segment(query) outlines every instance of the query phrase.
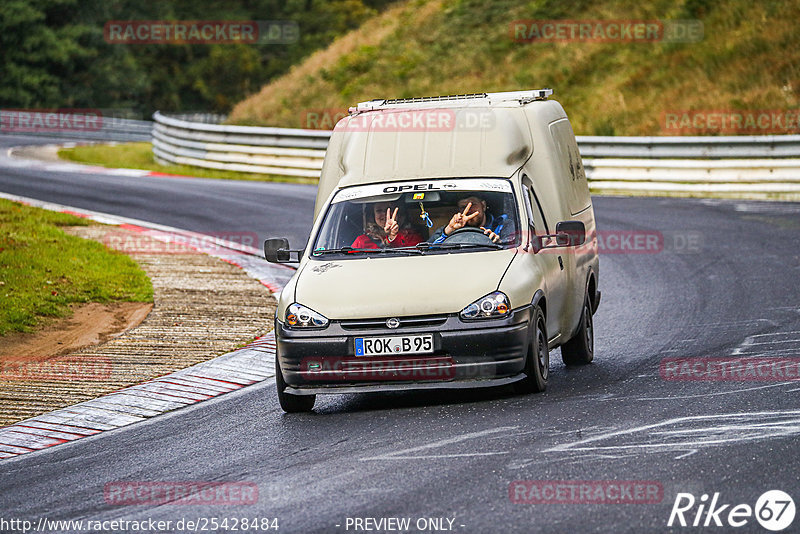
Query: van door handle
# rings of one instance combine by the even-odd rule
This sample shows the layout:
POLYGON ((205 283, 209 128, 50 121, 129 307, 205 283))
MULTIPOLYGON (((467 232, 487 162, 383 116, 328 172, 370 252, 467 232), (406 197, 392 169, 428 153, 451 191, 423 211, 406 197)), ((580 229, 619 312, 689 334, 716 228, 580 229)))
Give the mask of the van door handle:
POLYGON ((558 259, 559 264, 560 268, 560 270, 564 271, 564 266, 563 261, 561 256, 559 256, 558 259))

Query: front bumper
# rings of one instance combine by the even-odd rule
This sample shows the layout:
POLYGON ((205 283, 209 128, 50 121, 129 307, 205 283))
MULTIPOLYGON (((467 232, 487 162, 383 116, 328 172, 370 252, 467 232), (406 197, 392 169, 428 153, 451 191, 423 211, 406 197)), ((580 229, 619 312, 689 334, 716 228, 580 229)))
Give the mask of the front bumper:
POLYGON ((395 390, 491 386, 512 382, 521 378, 530 339, 529 330, 531 306, 514 309, 508 318, 464 322, 456 315, 446 316, 442 323, 435 326, 402 326, 393 330, 387 327, 355 329, 343 326, 341 322, 333 321, 322 330, 298 330, 288 328, 277 320, 275 329, 280 370, 290 392, 296 394, 341 393, 356 391, 376 390, 380 391, 395 390), (433 334, 434 353, 402 356, 355 357, 355 338, 410 335, 433 334))

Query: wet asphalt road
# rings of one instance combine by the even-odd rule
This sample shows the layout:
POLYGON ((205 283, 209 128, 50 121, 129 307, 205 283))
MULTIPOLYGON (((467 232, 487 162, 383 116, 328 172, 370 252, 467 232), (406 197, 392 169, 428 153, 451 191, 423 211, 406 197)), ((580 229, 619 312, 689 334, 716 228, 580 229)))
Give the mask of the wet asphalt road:
MULTIPOLYGON (((271 237, 288 237, 291 245, 299 248, 306 243, 312 221, 315 186, 280 183, 182 178, 113 176, 97 174, 79 174, 67 172, 42 172, 36 169, 3 167, 0 182, 0 191, 16 195, 153 222, 170 226, 221 236, 235 232, 255 232, 261 240, 271 237)), ((7 147, 35 143, 60 142, 55 139, 0 135, 0 151, 5 152, 7 147)))
MULTIPOLYGON (((596 353, 593 365, 566 370, 557 351, 551 354, 551 378, 545 394, 518 396, 506 388, 470 391, 319 396, 314 414, 288 415, 281 413, 271 381, 128 427, 0 463, 0 508, 3 518, 97 520, 170 520, 172 532, 178 520, 238 518, 278 518, 281 532, 356 532, 346 518, 410 518, 413 532, 418 518, 449 518, 456 532, 665 532, 677 493, 718 495, 719 504, 754 504, 766 490, 784 490, 800 505, 800 383, 791 380, 727 381, 665 380, 660 374, 662 359, 680 357, 800 357, 800 204, 729 201, 597 197, 594 201, 599 230, 661 231, 665 247, 646 253, 606 253, 601 256, 600 286, 604 297, 595 319, 596 353), (114 481, 189 481, 249 481, 258 485, 258 501, 250 505, 112 505, 104 502, 103 486, 114 481), (664 491, 653 504, 512 503, 508 488, 517 480, 558 481, 646 481, 664 491)), ((293 243, 303 244, 311 222, 313 187, 228 181, 115 177, 0 168, 0 191, 202 231, 255 231, 262 235, 288 235, 293 243)), ((675 527, 673 532, 727 531, 728 508, 720 517, 726 528, 675 527)), ((766 532, 752 516, 737 532, 766 532)), ((785 532, 800 530, 800 517, 785 532)), ((696 506, 684 516, 692 522, 696 506)))

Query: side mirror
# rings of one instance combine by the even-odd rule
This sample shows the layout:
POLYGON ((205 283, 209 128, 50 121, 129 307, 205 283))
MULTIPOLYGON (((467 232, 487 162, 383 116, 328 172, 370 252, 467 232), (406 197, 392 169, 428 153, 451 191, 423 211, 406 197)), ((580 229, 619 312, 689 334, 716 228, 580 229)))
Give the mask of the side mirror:
POLYGON ((290 252, 288 239, 284 238, 274 238, 265 240, 264 245, 264 255, 266 260, 271 263, 283 263, 290 262, 290 252))
POLYGON ((586 241, 586 230, 583 222, 575 220, 576 221, 563 221, 556 224, 556 241, 558 245, 563 247, 570 246, 582 246, 586 241))
POLYGON ((543 248, 542 237, 535 233, 534 229, 534 225, 533 221, 529 221, 528 240, 528 244, 525 250, 526 252, 530 248, 533 254, 537 253, 543 248))
POLYGON ((570 246, 571 237, 567 234, 562 232, 555 235, 556 247, 566 247, 570 246))

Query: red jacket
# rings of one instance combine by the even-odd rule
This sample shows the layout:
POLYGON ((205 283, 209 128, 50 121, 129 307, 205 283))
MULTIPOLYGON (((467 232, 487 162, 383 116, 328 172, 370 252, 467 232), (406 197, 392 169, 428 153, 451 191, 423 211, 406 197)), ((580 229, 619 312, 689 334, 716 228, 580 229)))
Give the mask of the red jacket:
MULTIPOLYGON (((395 239, 387 245, 393 248, 400 247, 413 246, 424 240, 418 233, 411 229, 401 229, 395 239)), ((365 234, 362 234, 353 242, 352 247, 355 249, 376 249, 380 247, 371 237, 365 234)))

